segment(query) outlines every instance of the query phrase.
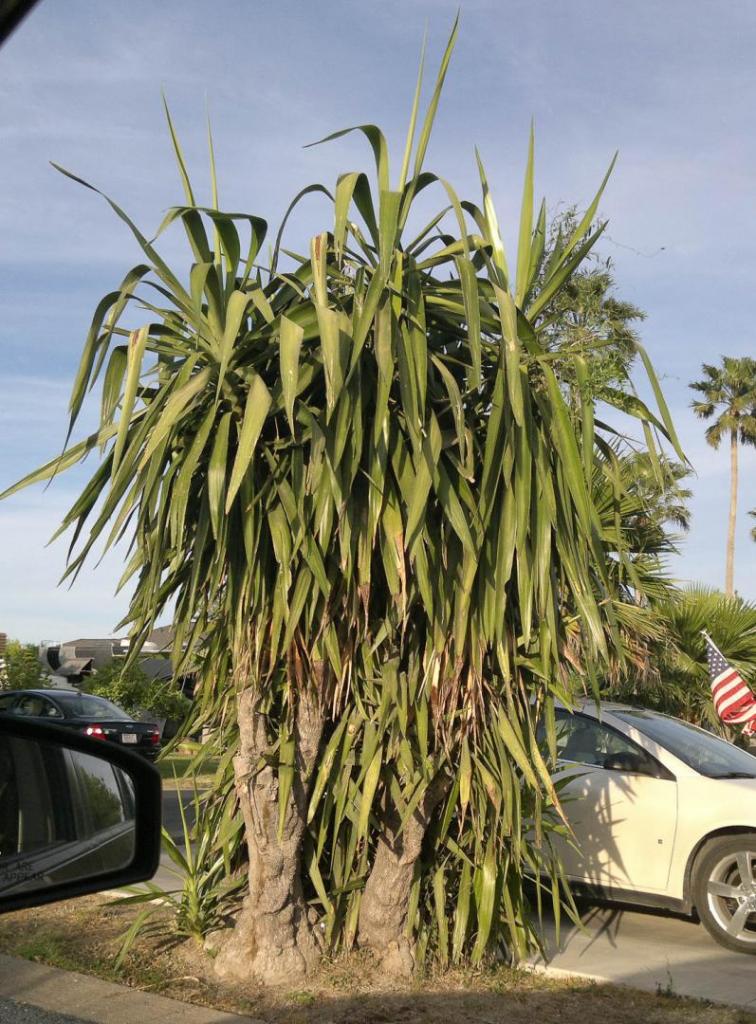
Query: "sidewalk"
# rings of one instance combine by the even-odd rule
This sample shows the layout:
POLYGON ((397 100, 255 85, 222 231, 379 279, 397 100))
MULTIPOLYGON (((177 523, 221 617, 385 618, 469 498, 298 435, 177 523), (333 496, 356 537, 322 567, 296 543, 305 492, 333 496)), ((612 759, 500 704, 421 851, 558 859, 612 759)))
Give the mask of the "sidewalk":
POLYGON ((96 978, 0 954, 0 996, 12 999, 22 1006, 27 1005, 69 1016, 94 1024, 207 1024, 264 1024, 260 1020, 192 1005, 101 980, 96 978))

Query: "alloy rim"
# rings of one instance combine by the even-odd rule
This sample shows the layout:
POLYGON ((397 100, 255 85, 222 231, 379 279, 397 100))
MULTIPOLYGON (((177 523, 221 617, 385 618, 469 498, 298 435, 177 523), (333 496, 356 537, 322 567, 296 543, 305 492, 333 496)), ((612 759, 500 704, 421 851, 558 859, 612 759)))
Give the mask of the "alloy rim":
POLYGON ((707 900, 709 909, 720 928, 732 939, 742 943, 756 945, 756 849, 746 849, 724 856, 712 869, 707 882, 707 900))

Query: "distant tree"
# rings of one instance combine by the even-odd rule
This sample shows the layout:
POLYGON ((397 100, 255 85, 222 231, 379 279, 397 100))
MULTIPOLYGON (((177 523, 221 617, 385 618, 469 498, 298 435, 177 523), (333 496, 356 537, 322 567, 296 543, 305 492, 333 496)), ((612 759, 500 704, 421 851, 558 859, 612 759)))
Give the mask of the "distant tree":
POLYGON ((654 529, 666 534, 670 528, 687 532, 690 527, 690 512, 688 504, 693 492, 682 483, 691 473, 690 468, 679 461, 661 456, 654 460, 646 450, 625 457, 625 470, 633 479, 627 483, 630 493, 634 494, 645 504, 645 511, 639 518, 647 529, 654 529))
MULTIPOLYGON (((585 268, 577 270, 551 303, 544 331, 550 348, 564 353, 564 359, 555 363, 555 373, 574 391, 580 384, 580 393, 595 400, 607 400, 616 406, 621 400, 621 394, 632 389, 630 374, 636 356, 639 337, 636 326, 646 317, 644 310, 614 295, 615 281, 611 259, 594 253, 587 258, 585 268), (585 367, 585 380, 578 381, 575 356, 580 354, 589 355, 585 367)), ((574 231, 578 221, 575 208, 570 208, 553 220, 549 234, 544 265, 548 266, 549 256, 557 252, 574 231)))
MULTIPOLYGON (((756 525, 751 530, 751 536, 752 540, 756 541, 756 525)), ((754 518, 756 518, 756 509, 749 511, 749 515, 754 518)))
POLYGON ((49 684, 49 677, 40 662, 36 646, 32 644, 24 644, 17 640, 8 640, 5 657, 6 669, 6 679, 2 685, 6 689, 21 689, 41 687, 49 684))
MULTIPOLYGON (((628 572, 628 564, 614 559, 611 566, 623 601, 632 600, 628 595, 637 592, 647 604, 667 597, 676 589, 666 571, 666 558, 676 552, 680 533, 689 530, 690 520, 688 501, 692 492, 682 484, 689 471, 682 463, 662 456, 652 458, 648 452, 631 450, 626 444, 615 444, 597 460, 592 483, 592 493, 598 510, 602 531, 607 541, 620 530, 631 568, 628 572)), ((614 540, 615 549, 619 548, 619 540, 614 540)))
POLYGON ((691 388, 703 395, 703 399, 692 402, 692 407, 699 418, 707 420, 717 417, 706 431, 706 441, 717 450, 724 436, 729 434, 731 471, 729 517, 726 557, 725 594, 734 594, 734 560, 738 481, 738 444, 756 445, 756 360, 749 357, 738 358, 724 356, 721 366, 703 365, 703 379, 690 384, 691 388))
MULTIPOLYGON (((595 466, 592 482, 592 494, 598 513, 602 537, 613 552, 607 563, 615 595, 613 608, 620 627, 621 643, 612 652, 611 664, 604 674, 604 694, 612 700, 634 688, 638 679, 654 681, 656 677, 656 651, 667 639, 666 624, 656 607, 671 601, 677 592, 667 567, 668 556, 676 552, 680 533, 689 529, 690 517, 687 503, 691 493, 682 483, 689 472, 684 464, 661 455, 653 459, 648 452, 633 450, 627 443, 617 442, 605 448, 595 466)), ((584 676, 579 670, 574 681, 579 692, 584 689, 584 676)))

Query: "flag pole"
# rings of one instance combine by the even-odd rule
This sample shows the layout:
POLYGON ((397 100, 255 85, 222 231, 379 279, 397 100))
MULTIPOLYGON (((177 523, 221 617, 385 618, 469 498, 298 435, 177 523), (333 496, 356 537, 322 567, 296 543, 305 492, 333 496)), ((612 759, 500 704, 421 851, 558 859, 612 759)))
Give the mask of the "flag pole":
POLYGON ((702 629, 700 632, 704 637, 711 645, 720 655, 724 660, 724 656, 721 651, 710 636, 707 631, 702 629))

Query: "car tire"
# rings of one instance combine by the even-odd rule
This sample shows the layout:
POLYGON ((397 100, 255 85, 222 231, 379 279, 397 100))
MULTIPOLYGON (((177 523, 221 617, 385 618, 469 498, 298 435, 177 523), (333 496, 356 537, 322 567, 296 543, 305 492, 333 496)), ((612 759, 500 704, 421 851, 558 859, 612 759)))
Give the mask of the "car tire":
POLYGON ((695 863, 692 882, 693 901, 701 922, 717 943, 730 950, 741 953, 756 955, 756 833, 743 833, 715 838, 704 845, 695 863))

